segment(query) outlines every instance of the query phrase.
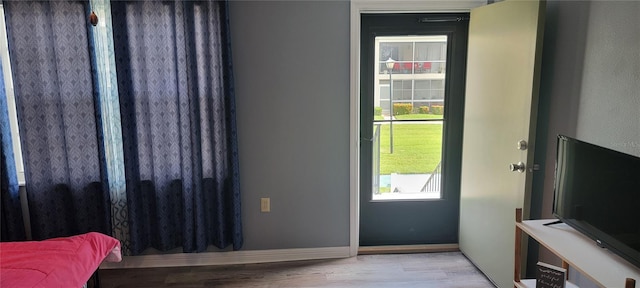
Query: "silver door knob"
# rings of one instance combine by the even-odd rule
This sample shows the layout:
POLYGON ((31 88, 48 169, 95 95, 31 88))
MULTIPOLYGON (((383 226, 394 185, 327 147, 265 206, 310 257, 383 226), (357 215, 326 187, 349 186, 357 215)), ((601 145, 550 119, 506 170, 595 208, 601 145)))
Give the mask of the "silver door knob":
POLYGON ((510 164, 509 169, 513 172, 518 171, 522 173, 525 172, 526 167, 525 163, 521 162, 516 163, 510 164))

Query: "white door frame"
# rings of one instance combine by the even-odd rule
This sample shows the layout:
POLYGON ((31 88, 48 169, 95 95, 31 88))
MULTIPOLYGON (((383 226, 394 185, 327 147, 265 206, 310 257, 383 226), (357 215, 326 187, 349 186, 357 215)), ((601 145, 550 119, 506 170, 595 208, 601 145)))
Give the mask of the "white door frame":
POLYGON ((374 13, 453 13, 469 12, 473 8, 486 5, 487 0, 475 0, 453 1, 440 0, 402 1, 366 0, 351 0, 350 25, 350 122, 350 243, 350 256, 356 256, 359 248, 359 201, 360 189, 359 184, 360 166, 360 151, 359 147, 360 139, 360 60, 360 32, 361 14, 374 13))

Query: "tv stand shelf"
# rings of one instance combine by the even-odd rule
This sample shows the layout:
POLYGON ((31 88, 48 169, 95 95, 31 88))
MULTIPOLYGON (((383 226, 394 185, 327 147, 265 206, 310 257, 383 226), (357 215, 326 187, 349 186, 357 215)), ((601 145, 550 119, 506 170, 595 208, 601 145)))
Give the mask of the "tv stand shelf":
MULTIPOLYGON (((595 241, 563 223, 547 226, 543 224, 555 221, 555 219, 522 221, 522 211, 519 207, 516 211, 516 246, 514 280, 515 287, 535 287, 535 280, 520 280, 521 241, 523 233, 534 239, 561 259, 565 268, 571 267, 579 272, 601 287, 617 287, 634 288, 636 280, 640 280, 640 269, 619 256, 607 250, 596 245, 595 241)), ((567 287, 578 287, 573 285, 568 283, 567 287)))

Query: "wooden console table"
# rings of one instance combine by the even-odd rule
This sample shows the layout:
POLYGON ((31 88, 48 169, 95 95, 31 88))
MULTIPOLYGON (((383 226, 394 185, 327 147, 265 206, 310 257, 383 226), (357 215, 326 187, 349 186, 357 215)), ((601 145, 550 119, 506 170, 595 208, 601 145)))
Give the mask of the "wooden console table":
MULTIPOLYGON (((567 269, 571 267, 579 272, 601 287, 610 288, 620 287, 629 288, 634 288, 636 279, 640 279, 640 269, 619 256, 603 248, 597 246, 595 241, 564 223, 545 226, 543 225, 556 220, 554 219, 522 221, 522 208, 516 208, 515 250, 514 287, 536 287, 536 279, 521 279, 521 245, 523 232, 556 255, 562 260, 562 266, 567 269)), ((578 287, 568 281, 566 287, 578 287)))

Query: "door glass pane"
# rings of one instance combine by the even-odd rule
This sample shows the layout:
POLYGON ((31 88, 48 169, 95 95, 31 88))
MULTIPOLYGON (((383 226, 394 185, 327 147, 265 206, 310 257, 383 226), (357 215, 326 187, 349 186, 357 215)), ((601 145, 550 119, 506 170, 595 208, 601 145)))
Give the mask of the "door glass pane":
POLYGON ((376 37, 375 41, 377 65, 375 65, 374 97, 373 148, 373 190, 372 200, 380 200, 440 199, 442 195, 441 191, 442 168, 442 148, 445 96, 444 88, 446 69, 447 36, 396 36, 376 37))

